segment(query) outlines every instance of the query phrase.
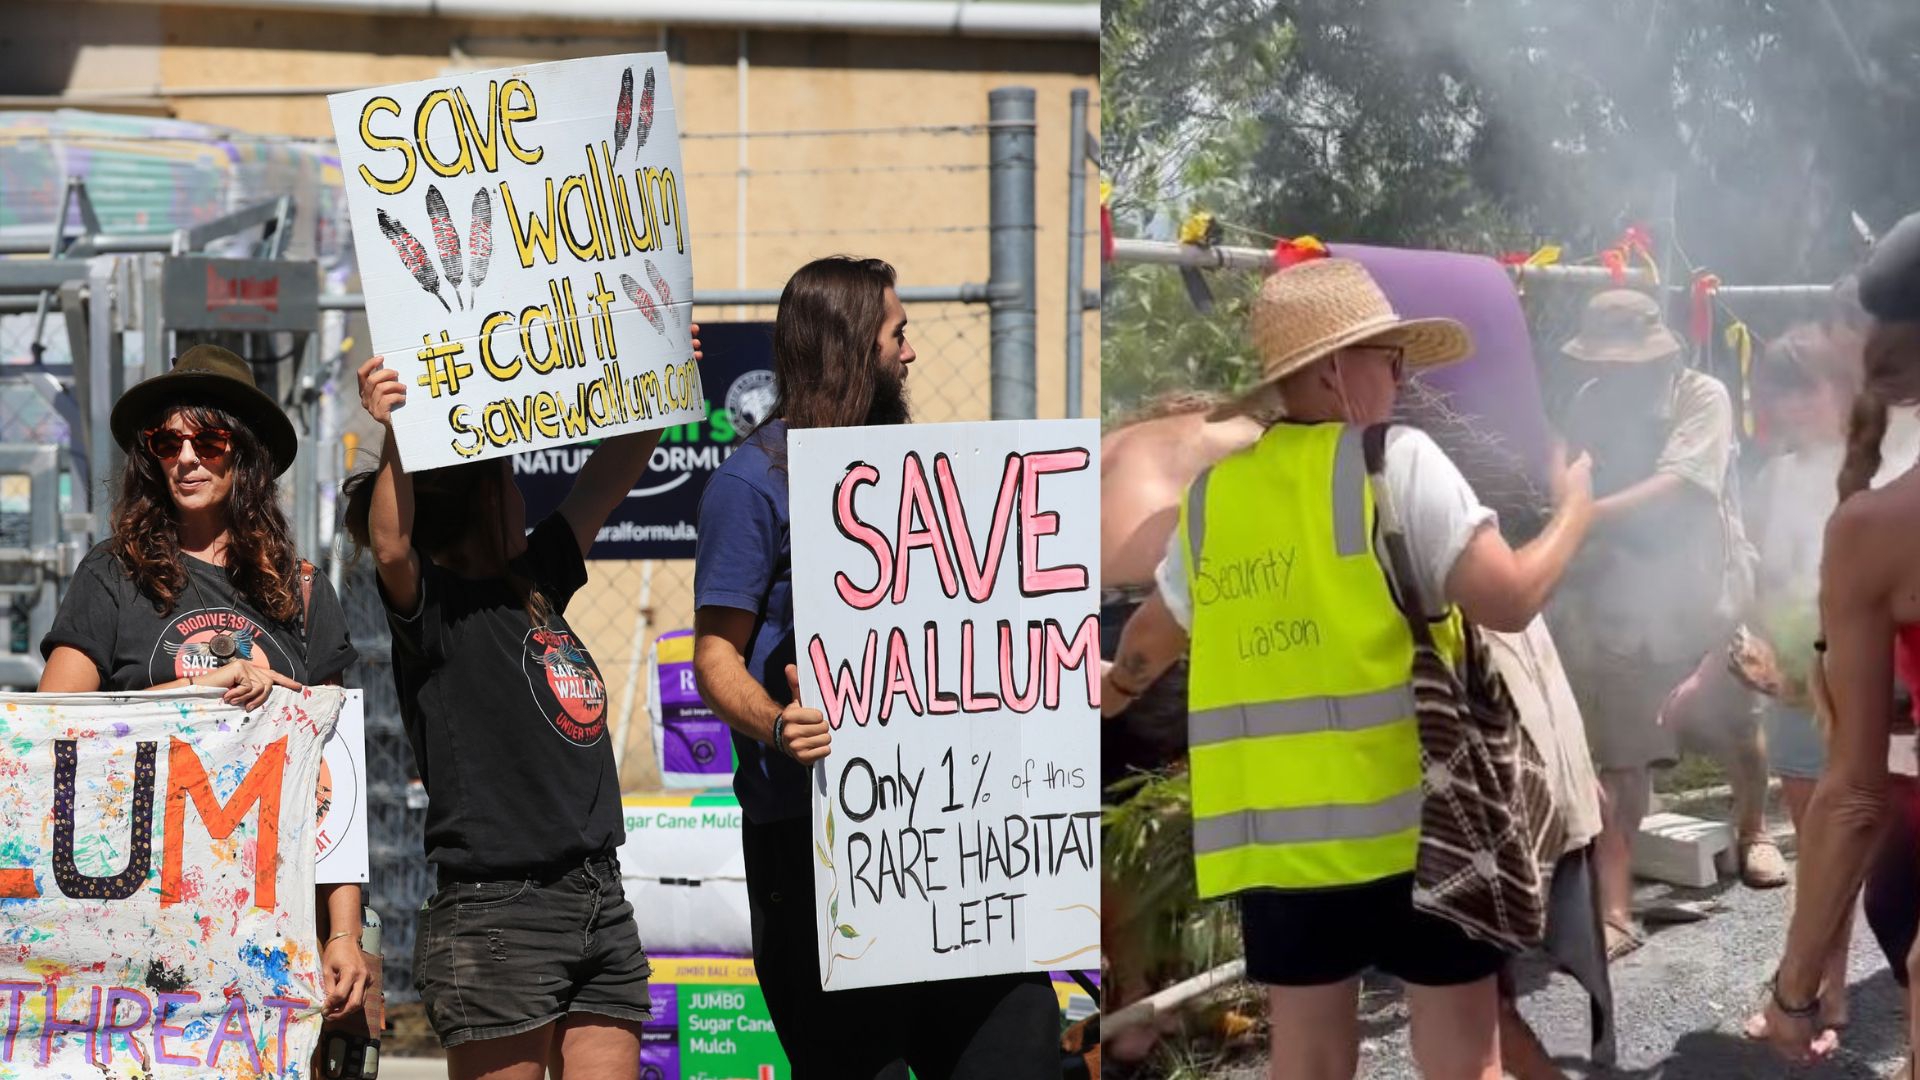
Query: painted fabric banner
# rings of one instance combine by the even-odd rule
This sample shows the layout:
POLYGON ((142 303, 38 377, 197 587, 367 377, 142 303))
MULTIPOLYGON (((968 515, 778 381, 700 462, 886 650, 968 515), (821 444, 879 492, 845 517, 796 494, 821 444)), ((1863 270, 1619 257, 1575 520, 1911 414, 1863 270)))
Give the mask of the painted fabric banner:
POLYGON ((334 95, 328 99, 338 144, 375 353, 404 379, 410 399, 392 423, 404 466, 411 472, 702 420, 707 413, 691 345, 692 251, 677 126, 666 53, 591 58, 480 72, 334 95))
POLYGON ((794 595, 802 702, 821 708, 832 730, 832 754, 814 771, 815 890, 823 984, 829 990, 1006 973, 1099 967, 1099 803, 1098 422, 1075 420, 797 430, 788 435, 794 595))
POLYGON ((276 688, 266 704, 251 714, 221 703, 217 689, 129 694, 0 694, 0 971, 5 1027, 0 1043, 0 1077, 305 1077, 319 1027, 322 992, 315 921, 315 787, 325 741, 336 722, 346 692, 322 686, 298 692, 276 688))

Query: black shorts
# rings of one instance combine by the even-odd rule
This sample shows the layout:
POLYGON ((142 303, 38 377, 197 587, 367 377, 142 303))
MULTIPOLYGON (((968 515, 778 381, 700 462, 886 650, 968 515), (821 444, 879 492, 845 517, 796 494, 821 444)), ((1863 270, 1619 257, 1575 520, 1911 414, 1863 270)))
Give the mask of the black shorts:
POLYGON ((447 883, 437 890, 420 913, 415 948, 415 982, 431 1025, 444 1047, 529 1032, 577 1011, 637 1022, 650 1018, 649 963, 641 945, 631 905, 625 897, 617 860, 599 855, 554 879, 447 883))
POLYGON ((919 1080, 1060 1080, 1060 1008, 1048 974, 996 975, 828 992, 822 989, 816 933, 811 821, 804 817, 770 823, 744 822, 742 840, 752 922, 756 974, 773 1024, 790 1063, 792 1080, 890 1080, 910 1067, 919 1080))
POLYGON ((1470 938, 1454 924, 1413 908, 1411 874, 1356 887, 1309 892, 1266 890, 1239 894, 1248 979, 1271 986, 1306 987, 1337 984, 1373 968, 1417 986, 1440 987, 1471 983, 1496 974, 1509 957, 1498 947, 1470 938))

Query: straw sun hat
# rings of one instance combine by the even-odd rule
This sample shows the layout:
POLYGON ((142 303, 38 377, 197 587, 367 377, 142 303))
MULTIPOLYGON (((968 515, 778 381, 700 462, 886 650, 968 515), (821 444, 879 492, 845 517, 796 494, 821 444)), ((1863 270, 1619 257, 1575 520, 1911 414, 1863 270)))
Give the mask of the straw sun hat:
POLYGON ((1342 348, 1363 344, 1400 348, 1410 369, 1432 368, 1463 359, 1472 352, 1472 342, 1465 325, 1447 318, 1402 319, 1365 268, 1351 259, 1325 258, 1302 262, 1269 276, 1254 306, 1250 321, 1251 338, 1262 363, 1261 386, 1214 411, 1212 420, 1269 411, 1277 383, 1342 348))

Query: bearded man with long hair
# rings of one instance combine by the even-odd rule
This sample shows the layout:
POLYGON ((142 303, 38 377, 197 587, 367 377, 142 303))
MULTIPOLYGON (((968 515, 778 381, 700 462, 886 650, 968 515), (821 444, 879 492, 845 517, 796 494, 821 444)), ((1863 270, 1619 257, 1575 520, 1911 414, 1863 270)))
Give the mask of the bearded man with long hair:
POLYGON ((903 1059, 921 1079, 1037 1080, 1059 1076, 1058 1008, 1046 975, 1006 975, 824 993, 816 947, 808 780, 812 766, 829 754, 830 731, 822 713, 799 702, 792 595, 786 434, 795 429, 908 423, 907 373, 914 360, 892 267, 880 260, 833 257, 806 264, 792 276, 781 295, 772 342, 778 401, 767 422, 751 433, 711 480, 701 502, 695 579, 695 670, 702 699, 733 728, 756 973, 795 1079, 861 1080, 887 1074, 903 1059))

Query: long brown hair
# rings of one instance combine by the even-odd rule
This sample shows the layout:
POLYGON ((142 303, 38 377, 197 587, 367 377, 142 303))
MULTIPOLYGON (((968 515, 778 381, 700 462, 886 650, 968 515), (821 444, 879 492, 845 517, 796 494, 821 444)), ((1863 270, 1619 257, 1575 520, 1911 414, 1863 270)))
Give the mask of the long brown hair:
MULTIPOLYGON (((507 560, 508 529, 500 511, 504 500, 508 466, 499 460, 461 464, 411 475, 414 509, 411 537, 415 548, 430 557, 458 548, 471 533, 487 540, 486 550, 525 609, 531 626, 546 626, 554 611, 551 602, 535 583, 514 571, 507 560)), ((343 525, 359 550, 371 546, 369 518, 377 468, 356 473, 344 483, 342 493, 346 502, 343 525)))
POLYGON ((832 256, 808 263, 793 274, 781 293, 771 342, 778 398, 768 420, 782 420, 797 429, 862 425, 867 421, 869 408, 882 381, 876 360, 879 331, 886 317, 885 292, 897 282, 894 267, 879 259, 832 256))
POLYGON ((1867 488, 1882 464, 1881 449, 1892 407, 1920 403, 1920 321, 1884 322, 1876 320, 1868 333, 1864 351, 1864 380, 1853 404, 1846 455, 1837 481, 1840 501, 1867 488))
MULTIPOLYGON (((274 465, 266 448, 248 427, 234 415, 214 406, 169 406, 140 427, 143 431, 162 425, 177 414, 199 429, 220 428, 233 433, 228 454, 232 483, 225 509, 229 531, 225 572, 229 583, 258 610, 281 623, 292 623, 301 610, 294 573, 297 558, 288 521, 279 504, 274 465)), ((188 574, 179 545, 179 518, 163 465, 142 444, 127 456, 113 513, 114 527, 110 549, 125 573, 162 613, 171 613, 188 587, 188 574)))

